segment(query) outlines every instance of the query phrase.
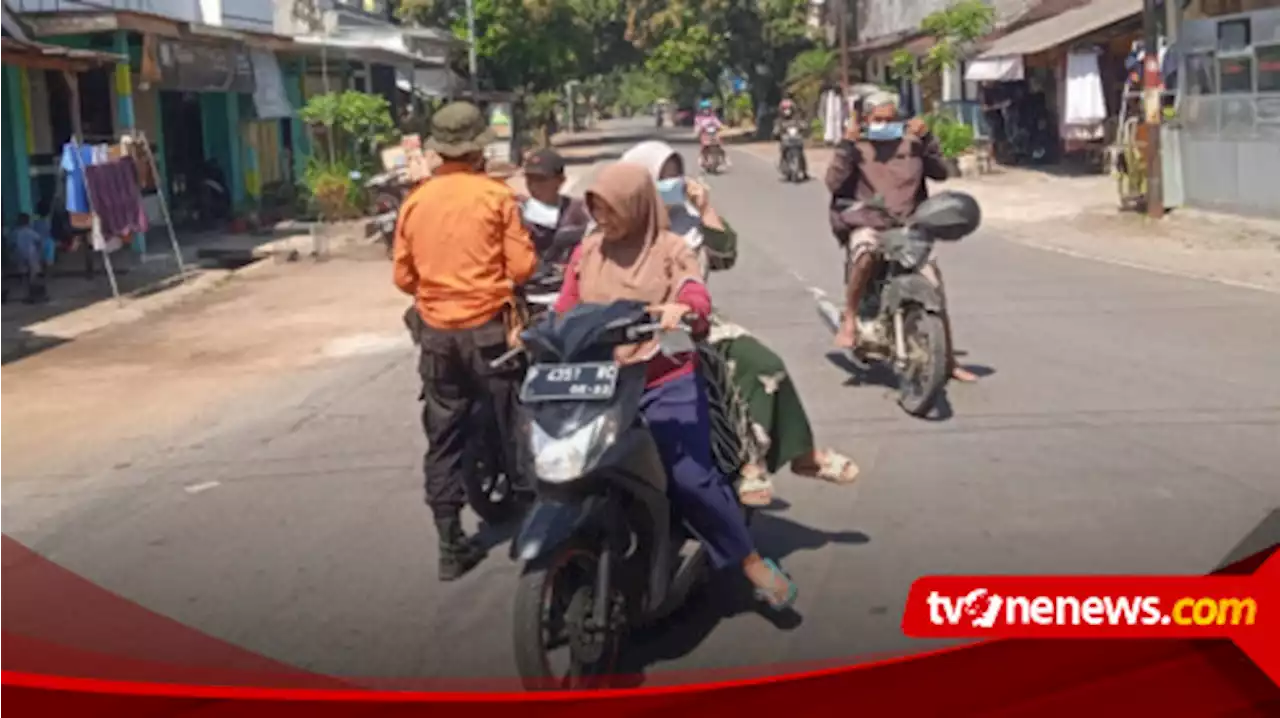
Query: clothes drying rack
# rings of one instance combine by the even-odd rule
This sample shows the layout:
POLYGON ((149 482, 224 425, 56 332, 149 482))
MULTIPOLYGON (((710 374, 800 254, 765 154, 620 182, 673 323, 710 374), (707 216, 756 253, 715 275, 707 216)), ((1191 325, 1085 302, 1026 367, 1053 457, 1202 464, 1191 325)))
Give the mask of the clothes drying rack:
MULTIPOLYGON (((140 130, 122 135, 132 138, 132 142, 141 143, 153 177, 157 180, 157 194, 178 270, 180 281, 184 283, 189 276, 179 243, 177 238, 164 189, 160 181, 161 177, 152 147, 144 132, 140 130)), ((88 189, 88 178, 81 149, 84 145, 82 135, 76 134, 71 139, 75 161, 85 185, 85 192, 89 210, 92 215, 97 216, 92 196, 88 189)), ((114 298, 120 304, 124 303, 111 259, 111 250, 107 238, 103 237, 100 247, 94 247, 102 252, 104 263, 114 298)), ((91 230, 90 242, 96 241, 91 230)))

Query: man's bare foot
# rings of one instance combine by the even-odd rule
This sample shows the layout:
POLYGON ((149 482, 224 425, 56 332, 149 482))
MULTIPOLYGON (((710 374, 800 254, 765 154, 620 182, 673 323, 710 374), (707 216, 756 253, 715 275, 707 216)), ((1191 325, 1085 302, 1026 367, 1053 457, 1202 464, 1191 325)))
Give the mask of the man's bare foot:
POLYGON ((855 348, 857 344, 857 329, 856 322, 851 319, 847 313, 842 319, 840 327, 835 337, 834 341, 836 348, 851 350, 855 348))
POLYGON ((959 365, 955 365, 952 369, 952 378, 957 381, 964 383, 970 383, 977 382, 979 379, 978 375, 959 365))

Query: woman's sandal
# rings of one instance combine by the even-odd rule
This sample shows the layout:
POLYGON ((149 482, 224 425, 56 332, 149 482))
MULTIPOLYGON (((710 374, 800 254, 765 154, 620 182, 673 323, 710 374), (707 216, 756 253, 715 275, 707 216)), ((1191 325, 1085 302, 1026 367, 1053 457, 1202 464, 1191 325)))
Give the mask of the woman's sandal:
POLYGON ((817 466, 816 470, 799 472, 802 475, 820 479, 838 485, 848 485, 855 482, 860 473, 860 469, 852 459, 834 451, 828 450, 822 452, 822 458, 817 466))
POLYGON ((770 506, 773 501, 773 485, 768 475, 762 472, 743 472, 738 488, 740 502, 744 505, 758 508, 770 506))
POLYGON ((779 567, 773 559, 763 559, 764 564, 771 570, 775 583, 780 578, 787 586, 785 597, 780 600, 776 597, 776 589, 770 590, 759 588, 754 589, 757 598, 767 604, 774 611, 784 611, 793 607, 798 595, 798 587, 779 567))

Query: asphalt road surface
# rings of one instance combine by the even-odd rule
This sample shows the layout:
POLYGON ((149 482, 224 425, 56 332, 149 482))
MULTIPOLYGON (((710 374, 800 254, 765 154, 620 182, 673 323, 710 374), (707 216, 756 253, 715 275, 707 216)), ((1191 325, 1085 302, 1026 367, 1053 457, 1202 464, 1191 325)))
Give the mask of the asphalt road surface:
MULTIPOLYGON (((1200 573, 1209 571, 1280 502, 1280 332, 1280 296, 1083 260, 1007 242, 988 229, 941 252, 962 360, 985 376, 979 384, 950 387, 945 418, 928 422, 904 416, 883 384, 859 381, 829 358, 830 334, 817 318, 812 290, 838 291, 841 258, 827 228, 821 183, 783 184, 771 163, 735 149, 730 172, 709 179, 714 203, 742 234, 739 265, 711 282, 716 303, 782 353, 809 409, 819 440, 853 455, 864 472, 856 488, 839 488, 786 475, 775 479, 783 505, 759 516, 754 531, 763 553, 777 557, 800 585, 799 621, 776 622, 751 610, 738 582, 728 579, 661 630, 638 636, 627 667, 656 681, 677 680, 693 671, 875 656, 927 648, 900 634, 903 603, 914 577, 942 573, 1200 573)), ((415 357, 409 348, 392 343, 352 350, 323 369, 287 377, 206 417, 201 432, 166 435, 156 426, 153 446, 86 492, 60 494, 58 509, 34 518, 39 492, 6 493, 5 530, 39 552, 138 603, 233 643, 308 670, 355 678, 481 678, 512 675, 510 617, 517 570, 501 546, 466 580, 437 584, 433 532, 422 499, 415 357)), ((619 140, 604 137, 596 160, 617 154, 619 140)))

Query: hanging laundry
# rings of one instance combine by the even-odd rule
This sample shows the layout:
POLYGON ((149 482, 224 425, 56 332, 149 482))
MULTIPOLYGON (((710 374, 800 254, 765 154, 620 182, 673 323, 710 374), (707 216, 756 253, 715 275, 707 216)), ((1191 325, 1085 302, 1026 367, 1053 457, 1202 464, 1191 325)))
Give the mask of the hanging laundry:
POLYGON ((823 110, 824 142, 829 145, 833 145, 839 142, 842 134, 842 118, 840 94, 833 90, 829 90, 823 96, 822 102, 823 110))
POLYGON ((101 220, 103 234, 110 236, 130 235, 146 231, 148 227, 145 209, 133 164, 130 160, 120 160, 86 168, 87 185, 94 212, 101 220))
POLYGON ((1087 125, 1104 121, 1108 115, 1101 79, 1098 54, 1094 52, 1078 52, 1067 55, 1066 80, 1066 98, 1064 116, 1065 123, 1087 125))
POLYGON ((76 145, 72 143, 65 143, 60 166, 66 176, 66 208, 68 212, 75 214, 84 214, 90 211, 83 169, 92 165, 94 152, 90 146, 79 145, 79 161, 76 156, 76 145))
POLYGON ((122 248, 123 243, 118 236, 110 236, 104 235, 101 219, 98 215, 92 215, 92 226, 90 232, 91 247, 96 251, 109 253, 113 253, 122 248))

